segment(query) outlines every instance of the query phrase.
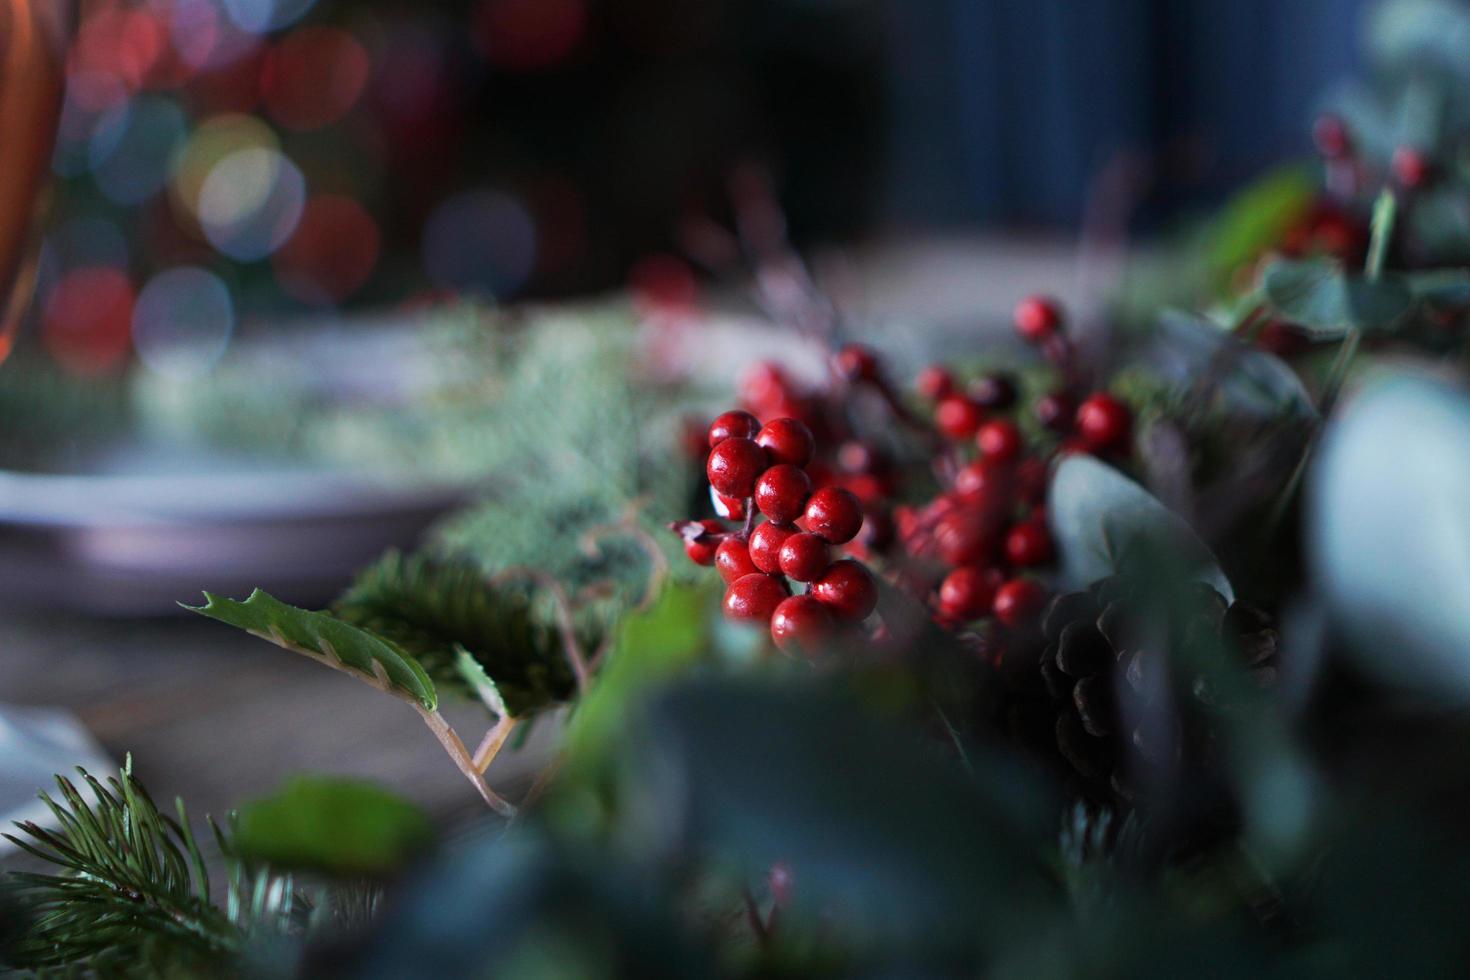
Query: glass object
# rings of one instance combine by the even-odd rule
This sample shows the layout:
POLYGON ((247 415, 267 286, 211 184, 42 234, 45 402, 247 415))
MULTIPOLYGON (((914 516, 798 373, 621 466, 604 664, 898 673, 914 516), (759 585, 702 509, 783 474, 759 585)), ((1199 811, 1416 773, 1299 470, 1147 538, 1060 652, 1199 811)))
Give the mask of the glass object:
POLYGON ((39 241, 38 228, 62 100, 65 47, 71 4, 68 0, 0 0, 0 362, 10 353, 21 317, 31 297, 39 241))

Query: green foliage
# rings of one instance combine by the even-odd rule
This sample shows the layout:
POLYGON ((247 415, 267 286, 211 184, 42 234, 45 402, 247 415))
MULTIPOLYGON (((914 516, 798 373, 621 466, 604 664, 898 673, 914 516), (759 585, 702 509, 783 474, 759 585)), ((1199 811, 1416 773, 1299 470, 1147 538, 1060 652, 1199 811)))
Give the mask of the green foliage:
POLYGON ((1399 277, 1389 277, 1373 280, 1350 274, 1333 262, 1315 259, 1298 261, 1276 261, 1266 271, 1263 284, 1266 297, 1276 311, 1320 341, 1340 337, 1352 329, 1370 331, 1387 329, 1402 319, 1413 305, 1413 294, 1399 277))
POLYGON ((298 776, 271 796, 241 807, 235 834, 236 849, 242 856, 283 869, 319 872, 337 876, 382 876, 398 870, 427 847, 433 836, 433 826, 422 810, 413 803, 370 783, 352 779, 298 776))
POLYGON ((393 642, 419 662, 437 686, 473 696, 476 682, 466 679, 460 653, 467 653, 485 680, 491 681, 512 715, 522 716, 567 699, 575 686, 558 630, 534 613, 530 595, 515 586, 490 586, 480 568, 465 561, 440 560, 424 555, 405 557, 395 550, 362 572, 331 609, 341 619, 393 642))
POLYGON ((1305 167, 1290 166, 1271 171, 1235 194, 1214 218, 1205 233, 1205 260, 1215 289, 1222 290, 1229 287, 1236 270, 1253 261, 1281 241, 1291 227, 1309 211, 1317 195, 1316 180, 1305 167))
POLYGON ((1140 553, 1174 555, 1192 575, 1209 584, 1229 601, 1234 599, 1234 591, 1207 547, 1184 521, 1137 484, 1109 466, 1086 454, 1066 457, 1053 477, 1046 511, 1061 560, 1064 581, 1078 588, 1117 573, 1130 555, 1140 553))
POLYGON ((206 603, 203 607, 183 606, 190 610, 244 630, 278 645, 304 654, 335 667, 345 668, 411 699, 427 711, 437 708, 437 693, 433 682, 420 664, 393 642, 324 613, 303 610, 280 602, 257 588, 245 602, 222 598, 206 592, 206 603))
POLYGON ((10 872, 3 890, 29 916, 31 924, 8 952, 15 966, 37 969, 68 968, 106 976, 224 976, 251 936, 285 934, 292 926, 297 904, 291 880, 274 876, 262 867, 241 859, 218 826, 213 831, 230 867, 225 909, 210 904, 210 876, 181 801, 177 805, 177 819, 161 812, 132 775, 130 764, 105 784, 83 771, 80 776, 93 797, 90 802, 71 780, 57 777, 60 801, 43 795, 59 829, 51 831, 31 822, 19 825, 20 836, 4 835, 30 855, 58 869, 56 873, 10 872))

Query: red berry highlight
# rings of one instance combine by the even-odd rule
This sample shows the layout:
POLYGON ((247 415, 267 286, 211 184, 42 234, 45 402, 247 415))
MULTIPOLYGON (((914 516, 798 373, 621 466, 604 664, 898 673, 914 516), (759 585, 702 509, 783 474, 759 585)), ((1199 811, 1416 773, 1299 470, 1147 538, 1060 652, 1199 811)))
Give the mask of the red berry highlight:
POLYGON ((767 466, 766 452, 749 437, 728 437, 712 449, 707 464, 707 478, 718 493, 731 497, 744 498, 752 496, 756 482, 767 466))
POLYGON ((766 470, 757 481, 754 493, 755 502, 760 511, 773 522, 789 524, 802 515, 812 488, 812 481, 803 469, 788 463, 783 463, 766 470))
POLYGON ((1054 554, 1053 543, 1048 529, 1042 522, 1031 520, 1015 526, 1008 532, 1005 541, 1006 558, 1014 565, 1024 567, 1039 565, 1050 561, 1054 554))
POLYGON ((930 401, 938 401, 952 394, 955 390, 955 382, 952 374, 942 366, 936 365, 931 365, 920 372, 915 381, 915 387, 920 396, 930 401))
POLYGON ((708 434, 709 447, 712 449, 728 438, 753 438, 760 428, 759 422, 751 413, 739 410, 732 410, 724 413, 717 417, 711 425, 708 434))
POLYGON ((947 619, 963 622, 980 618, 990 613, 997 589, 993 576, 981 569, 971 566, 965 566, 953 570, 942 582, 939 591, 940 614, 947 619))
POLYGON ((1024 447, 1023 438, 1019 429, 1014 423, 1008 420, 993 420, 982 425, 976 436, 977 445, 987 461, 1002 464, 1011 462, 1019 458, 1024 447))
POLYGON ((983 411, 978 404, 963 396, 952 395, 940 401, 935 410, 935 422, 941 433, 952 439, 963 439, 973 437, 983 422, 983 411))
POLYGON ((810 594, 827 607, 834 617, 841 621, 859 622, 871 615, 877 606, 878 594, 876 582, 865 566, 851 559, 844 559, 832 564, 821 578, 812 583, 810 594))
POLYGON ((789 588, 783 580, 774 576, 758 573, 744 576, 729 586, 724 597, 723 607, 725 615, 732 620, 768 624, 777 607, 790 595, 789 588))
POLYGON ((828 643, 834 631, 833 616, 826 606, 811 595, 796 595, 785 599, 774 609, 770 622, 771 635, 778 648, 785 652, 810 656, 820 653, 828 643))
POLYGON ((1343 119, 1335 114, 1327 113, 1318 117, 1312 128, 1312 137, 1317 150, 1324 158, 1332 160, 1342 159, 1350 155, 1353 149, 1352 139, 1347 126, 1343 119))
POLYGON ((812 494, 806 505, 804 517, 807 530, 833 544, 843 544, 853 539, 861 529, 863 521, 863 510, 858 498, 848 490, 838 487, 825 487, 812 494))
POLYGON ((997 620, 1009 628, 1020 628, 1030 625, 1039 613, 1046 600, 1046 593, 1040 584, 1030 579, 1013 579, 1002 585, 996 593, 991 608, 997 620))
POLYGON ((1410 146, 1400 146, 1394 151, 1391 161, 1391 168, 1395 178, 1406 188, 1413 189, 1422 186, 1428 179, 1431 168, 1429 161, 1422 151, 1410 146))
POLYGON ((726 529, 719 521, 708 519, 699 522, 708 534, 698 538, 684 538, 684 547, 686 554, 696 565, 707 566, 714 564, 719 541, 709 536, 725 533, 726 529))
POLYGON ((831 548, 826 541, 814 534, 805 532, 792 535, 785 540, 778 553, 779 571, 792 579, 801 582, 811 582, 821 577, 831 565, 831 548))
POLYGON ((779 553, 787 538, 799 532, 794 526, 767 522, 759 525, 752 531, 748 545, 749 554, 757 569, 768 574, 780 574, 779 553))
POLYGON ((740 578, 760 571, 751 558, 747 541, 734 536, 727 536, 716 549, 714 560, 715 567, 727 585, 732 584, 740 578))
POLYGON ((838 374, 849 381, 856 382, 872 382, 878 380, 879 362, 876 353, 868 346, 857 344, 847 344, 834 356, 834 365, 838 374))
POLYGON ((1018 334, 1027 342, 1033 344, 1040 344, 1054 336, 1060 328, 1063 320, 1060 306, 1052 298, 1041 296, 1031 296, 1022 300, 1014 310, 1014 324, 1018 334))
POLYGON ((815 453, 815 442, 812 432, 804 422, 790 418, 780 418, 773 420, 760 429, 754 438, 758 445, 765 449, 773 463, 784 463, 803 468, 810 463, 815 453))
POLYGON ((1078 408, 1075 420, 1077 435, 1088 449, 1098 452, 1122 448, 1127 442, 1131 433, 1131 412, 1125 404, 1110 394, 1103 392, 1094 394, 1084 401, 1078 408))

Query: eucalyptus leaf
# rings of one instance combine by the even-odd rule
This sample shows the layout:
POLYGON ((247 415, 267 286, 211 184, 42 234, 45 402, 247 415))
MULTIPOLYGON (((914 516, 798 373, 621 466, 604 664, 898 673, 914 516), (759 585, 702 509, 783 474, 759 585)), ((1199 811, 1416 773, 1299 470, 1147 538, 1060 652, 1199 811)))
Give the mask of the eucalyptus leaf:
POLYGON ((187 609, 244 630, 278 645, 335 665, 340 665, 381 682, 416 701, 423 708, 430 711, 437 709, 438 699, 434 683, 416 660, 392 642, 367 630, 346 623, 326 613, 309 611, 288 605, 257 589, 244 603, 205 592, 206 604, 200 607, 183 605, 187 609))
POLYGON ((1406 314, 1412 305, 1414 296, 1400 278, 1389 276, 1373 280, 1347 273, 1338 264, 1322 259, 1277 261, 1266 269, 1263 284, 1265 295, 1276 311, 1320 341, 1342 336, 1350 329, 1369 331, 1387 329, 1406 314))
POLYGON ((1462 391, 1425 378, 1401 376, 1377 382, 1351 403, 1328 432, 1310 487, 1309 557, 1333 624, 1345 634, 1365 670, 1436 697, 1470 701, 1470 502, 1470 399, 1462 391))
POLYGON ((431 843, 434 829, 428 817, 417 805, 373 784, 355 779, 304 776, 293 779, 272 796, 246 804, 239 812, 234 845, 242 855, 283 870, 320 872, 340 876, 380 876, 400 870, 431 843))
POLYGON ((1172 309, 1160 315, 1156 335, 1146 355, 1157 374, 1181 387, 1191 385, 1210 374, 1215 378, 1213 390, 1228 412, 1257 419, 1292 418, 1313 418, 1318 414, 1312 400, 1295 371, 1274 354, 1246 346, 1226 329, 1202 317, 1172 309))
POLYGON ((1089 455, 1071 455, 1058 466, 1052 481, 1047 508, 1048 520, 1060 554, 1064 584, 1079 589, 1119 571, 1126 556, 1136 548, 1165 553, 1181 562, 1191 574, 1212 587, 1231 603, 1235 592, 1209 549, 1186 522, 1123 473, 1089 455))

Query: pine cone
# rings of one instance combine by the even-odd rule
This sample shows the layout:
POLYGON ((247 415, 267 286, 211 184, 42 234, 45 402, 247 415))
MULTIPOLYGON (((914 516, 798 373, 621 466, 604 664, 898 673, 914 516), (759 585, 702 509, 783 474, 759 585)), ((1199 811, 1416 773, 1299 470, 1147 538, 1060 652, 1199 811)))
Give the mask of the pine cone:
POLYGON ((1263 612, 1241 603, 1229 604, 1209 586, 1201 584, 1193 590, 1186 608, 1171 608, 1166 616, 1148 615, 1147 604, 1130 594, 1122 579, 1115 577, 1097 582, 1087 590, 1059 595, 1050 603, 1042 623, 1047 645, 1041 660, 1041 673, 1054 704, 1056 749, 1096 791, 1133 799, 1132 779, 1141 769, 1175 767, 1187 758, 1194 762, 1212 739, 1211 732, 1185 731, 1185 714, 1173 709, 1173 699, 1183 694, 1215 708, 1228 707, 1201 676, 1181 685, 1169 676, 1168 648, 1182 643, 1186 649, 1231 651, 1241 657, 1254 680, 1264 686, 1274 681, 1278 636, 1263 612))

